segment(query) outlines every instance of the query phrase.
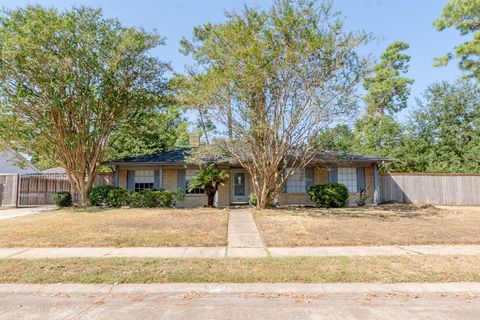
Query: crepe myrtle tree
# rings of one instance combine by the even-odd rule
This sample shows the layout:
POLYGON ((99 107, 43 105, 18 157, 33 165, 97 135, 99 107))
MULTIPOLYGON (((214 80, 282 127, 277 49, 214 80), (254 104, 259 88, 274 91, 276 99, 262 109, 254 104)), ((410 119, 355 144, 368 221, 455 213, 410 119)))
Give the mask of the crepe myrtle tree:
POLYGON ((105 18, 101 11, 83 7, 60 12, 53 8, 44 8, 40 6, 30 6, 23 8, 2 11, 0 18, 0 95, 1 99, 0 130, 7 132, 11 123, 19 127, 19 134, 2 134, 7 143, 19 149, 31 150, 38 155, 48 154, 55 158, 66 170, 70 181, 79 194, 81 205, 87 204, 87 194, 92 185, 106 146, 113 131, 133 115, 158 106, 165 88, 164 72, 170 67, 149 54, 150 50, 164 43, 158 34, 122 26, 118 20, 105 18))
MULTIPOLYGON (((226 22, 219 24, 207 24, 195 28, 192 40, 182 39, 182 51, 193 56, 195 64, 187 68, 187 75, 201 91, 189 96, 191 105, 197 104, 193 100, 197 99, 224 128, 228 128, 230 136, 219 143, 225 154, 245 168, 251 174, 253 190, 257 198, 257 207, 264 208, 270 204, 282 190, 286 179, 293 174, 295 169, 305 167, 315 155, 307 141, 330 123, 354 110, 357 102, 357 88, 368 68, 368 59, 358 55, 356 49, 371 37, 363 32, 347 32, 343 30, 343 20, 339 13, 333 12, 331 3, 321 3, 305 0, 301 1, 277 0, 268 11, 246 8, 240 12, 227 13, 226 22)), ((191 91, 191 85, 186 88, 187 94, 191 91)))

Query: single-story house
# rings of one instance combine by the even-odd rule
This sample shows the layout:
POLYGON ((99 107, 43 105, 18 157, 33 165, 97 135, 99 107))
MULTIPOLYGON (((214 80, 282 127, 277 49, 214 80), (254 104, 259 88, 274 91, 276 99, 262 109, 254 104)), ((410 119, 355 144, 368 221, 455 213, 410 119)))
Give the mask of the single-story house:
MULTIPOLYGON (((361 190, 365 188, 368 197, 367 203, 379 204, 379 187, 378 166, 393 159, 338 152, 319 152, 309 166, 298 171, 287 180, 283 193, 279 197, 277 202, 281 205, 313 205, 306 192, 312 185, 336 182, 344 184, 350 192, 350 203, 354 205, 358 198, 361 190)), ((185 161, 191 149, 186 148, 172 151, 134 157, 111 161, 110 165, 114 168, 114 186, 137 191, 148 189, 163 189, 174 192, 179 188, 187 190, 187 184, 198 171, 198 167, 189 164, 185 161)), ((220 163, 219 167, 229 170, 229 181, 218 189, 215 201, 216 207, 223 207, 248 203, 249 195, 252 190, 250 177, 247 171, 239 165, 220 163)), ((202 206, 207 205, 207 197, 200 188, 186 193, 186 198, 179 205, 187 207, 202 206)))

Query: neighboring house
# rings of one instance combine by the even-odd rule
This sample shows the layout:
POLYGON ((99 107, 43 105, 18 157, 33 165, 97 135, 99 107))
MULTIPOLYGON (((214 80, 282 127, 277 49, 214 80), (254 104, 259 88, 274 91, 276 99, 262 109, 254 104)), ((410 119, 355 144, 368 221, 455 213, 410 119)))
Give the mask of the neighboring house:
POLYGON ((50 174, 65 174, 66 172, 65 168, 61 167, 54 167, 52 168, 46 169, 42 171, 43 173, 50 174))
POLYGON ((9 148, 4 148, 0 153, 0 174, 24 174, 39 173, 42 172, 33 165, 19 153, 9 148))
MULTIPOLYGON (((378 166, 393 159, 343 153, 326 152, 318 154, 309 166, 297 172, 287 180, 284 191, 279 197, 278 201, 280 205, 312 205, 306 192, 312 185, 338 182, 346 185, 350 193, 350 202, 354 204, 359 195, 360 190, 366 188, 368 197, 367 203, 379 203, 379 189, 378 166)), ((186 190, 187 184, 198 171, 198 167, 186 163, 185 161, 190 149, 179 149, 174 151, 127 158, 110 162, 115 171, 114 178, 114 186, 137 191, 148 189, 164 189, 170 191, 176 191, 178 187, 186 190)), ((251 182, 248 172, 239 165, 222 163, 217 166, 229 170, 230 177, 228 182, 217 191, 215 204, 219 207, 248 203, 249 195, 252 191, 251 182)), ((207 199, 202 189, 197 189, 187 193, 185 199, 180 205, 189 207, 206 205, 207 199)))

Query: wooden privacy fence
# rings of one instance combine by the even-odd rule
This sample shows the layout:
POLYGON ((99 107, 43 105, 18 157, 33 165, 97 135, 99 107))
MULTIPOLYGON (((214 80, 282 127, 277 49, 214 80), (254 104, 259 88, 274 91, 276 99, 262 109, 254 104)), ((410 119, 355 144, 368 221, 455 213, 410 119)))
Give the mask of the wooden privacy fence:
MULTIPOLYGON (((80 196, 74 190, 69 182, 66 174, 15 174, 13 175, 0 175, 0 206, 32 206, 53 204, 52 197, 55 192, 66 191, 71 192, 74 202, 78 202, 80 196)), ((112 184, 114 177, 110 174, 99 174, 95 177, 94 186, 101 185, 112 184)))
POLYGON ((480 205, 480 175, 452 174, 388 174, 380 176, 380 186, 381 202, 387 202, 392 201, 405 203, 422 204, 447 205, 480 205))

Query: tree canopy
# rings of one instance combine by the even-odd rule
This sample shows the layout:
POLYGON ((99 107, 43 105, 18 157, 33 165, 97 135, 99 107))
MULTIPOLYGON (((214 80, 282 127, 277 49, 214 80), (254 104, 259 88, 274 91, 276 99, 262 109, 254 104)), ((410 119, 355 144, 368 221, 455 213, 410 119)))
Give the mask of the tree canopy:
POLYGON ((282 188, 283 183, 298 168, 302 168, 311 161, 311 147, 306 142, 338 117, 352 111, 357 103, 357 86, 362 80, 368 63, 355 50, 369 38, 364 32, 348 32, 343 29, 343 21, 339 14, 333 11, 331 4, 312 1, 299 1, 277 0, 269 10, 263 11, 247 8, 241 12, 227 13, 227 22, 216 25, 208 24, 195 28, 193 41, 182 40, 183 52, 192 54, 197 64, 188 70, 190 78, 203 90, 196 97, 200 103, 207 106, 212 117, 231 130, 233 139, 226 139, 222 145, 226 153, 240 163, 252 175, 253 189, 257 197, 257 205, 262 208, 270 204, 282 188))
POLYGON ((480 82, 480 0, 451 0, 444 8, 440 18, 434 21, 435 27, 440 31, 452 27, 460 31, 462 36, 473 35, 472 39, 461 44, 456 47, 454 53, 449 53, 436 59, 435 65, 440 66, 446 65, 451 60, 455 57, 460 59, 459 65, 462 70, 466 72, 467 77, 475 78, 480 82))
POLYGON ((128 28, 121 25, 118 20, 104 18, 101 11, 83 7, 61 12, 52 8, 47 9, 40 6, 29 6, 13 10, 4 10, 0 18, 0 64, 1 128, 6 128, 13 123, 17 124, 21 134, 13 135, 6 134, 8 143, 26 149, 34 149, 37 154, 53 154, 67 172, 70 180, 80 194, 82 205, 87 202, 87 193, 90 188, 112 132, 135 115, 158 105, 165 89, 164 73, 170 67, 149 53, 150 49, 163 44, 163 39, 157 34, 134 28, 128 28))

